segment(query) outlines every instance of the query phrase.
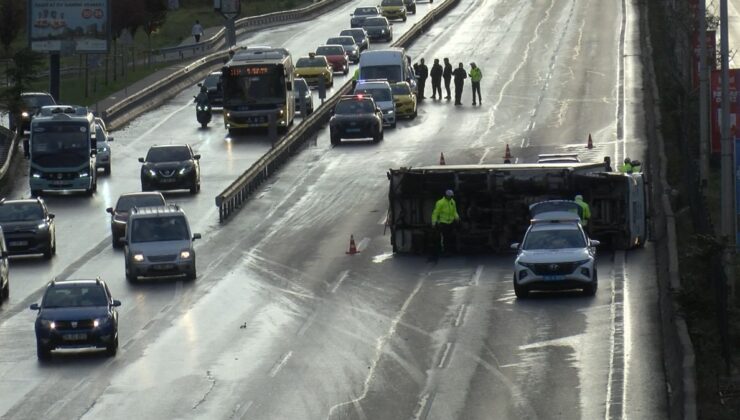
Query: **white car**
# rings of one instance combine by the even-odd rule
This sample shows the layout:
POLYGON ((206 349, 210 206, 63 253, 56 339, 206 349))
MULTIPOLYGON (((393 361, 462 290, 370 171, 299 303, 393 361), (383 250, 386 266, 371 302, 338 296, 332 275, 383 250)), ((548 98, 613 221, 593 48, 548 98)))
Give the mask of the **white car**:
POLYGON ((580 289, 588 296, 595 295, 598 285, 596 258, 596 247, 599 241, 589 239, 582 227, 576 214, 568 212, 537 213, 527 231, 521 244, 517 243, 511 245, 512 249, 518 250, 514 265, 514 273, 513 280, 515 293, 518 298, 526 298, 531 290, 557 290, 580 289), (550 217, 560 214, 559 219, 550 217))
POLYGON ((96 146, 97 150, 96 157, 96 169, 103 168, 105 174, 110 175, 111 173, 111 150, 109 142, 112 142, 114 139, 107 130, 104 121, 100 118, 95 116, 96 136, 96 146))

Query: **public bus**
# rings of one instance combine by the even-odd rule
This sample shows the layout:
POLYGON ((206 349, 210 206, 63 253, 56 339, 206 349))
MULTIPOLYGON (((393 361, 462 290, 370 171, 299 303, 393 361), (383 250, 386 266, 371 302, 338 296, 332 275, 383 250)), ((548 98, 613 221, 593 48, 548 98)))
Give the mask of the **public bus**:
POLYGON ((225 127, 231 134, 234 130, 258 127, 268 127, 271 114, 275 115, 276 127, 284 132, 293 122, 295 111, 295 104, 293 96, 293 63, 290 53, 285 48, 256 47, 239 50, 223 68, 223 114, 225 127))
POLYGON ((65 105, 44 106, 31 122, 29 142, 29 184, 32 196, 37 196, 46 191, 68 192, 73 191, 84 191, 89 195, 95 191, 97 186, 96 171, 96 151, 95 122, 93 114, 85 107, 65 105))

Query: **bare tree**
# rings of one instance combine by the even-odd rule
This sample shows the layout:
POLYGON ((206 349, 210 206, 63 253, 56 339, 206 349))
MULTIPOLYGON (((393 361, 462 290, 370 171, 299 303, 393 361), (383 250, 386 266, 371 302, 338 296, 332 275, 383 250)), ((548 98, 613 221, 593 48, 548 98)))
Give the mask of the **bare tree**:
POLYGON ((12 43, 17 37, 25 25, 25 8, 26 2, 15 0, 0 0, 0 42, 3 46, 6 55, 10 55, 10 47, 12 43))

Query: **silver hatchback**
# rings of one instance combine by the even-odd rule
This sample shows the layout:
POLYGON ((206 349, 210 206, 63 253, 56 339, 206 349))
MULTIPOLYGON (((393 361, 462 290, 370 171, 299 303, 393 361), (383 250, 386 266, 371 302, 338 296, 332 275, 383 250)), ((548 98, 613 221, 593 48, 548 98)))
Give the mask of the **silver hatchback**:
POLYGON ((169 206, 133 208, 130 213, 125 236, 125 269, 127 281, 135 281, 140 277, 160 277, 183 276, 190 280, 195 279, 196 275, 196 257, 193 245, 193 240, 202 238, 199 233, 192 234, 186 215, 178 205, 167 205, 169 206))

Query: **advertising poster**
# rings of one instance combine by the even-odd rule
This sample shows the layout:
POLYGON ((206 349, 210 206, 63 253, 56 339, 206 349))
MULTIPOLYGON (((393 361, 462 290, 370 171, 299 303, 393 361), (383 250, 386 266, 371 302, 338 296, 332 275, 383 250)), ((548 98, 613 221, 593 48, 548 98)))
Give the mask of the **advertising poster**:
POLYGON ((29 0, 28 15, 28 29, 29 45, 32 50, 39 52, 86 53, 104 53, 108 51, 110 35, 110 0, 29 0))
MULTIPOLYGON (((711 116, 710 120, 711 126, 711 153, 718 154, 721 152, 721 104, 722 97, 721 92, 721 70, 716 70, 711 73, 710 89, 712 97, 710 103, 711 116)), ((729 69, 729 89, 730 127, 737 126, 737 117, 740 112, 740 107, 738 101, 738 88, 740 88, 740 69, 729 69)))

